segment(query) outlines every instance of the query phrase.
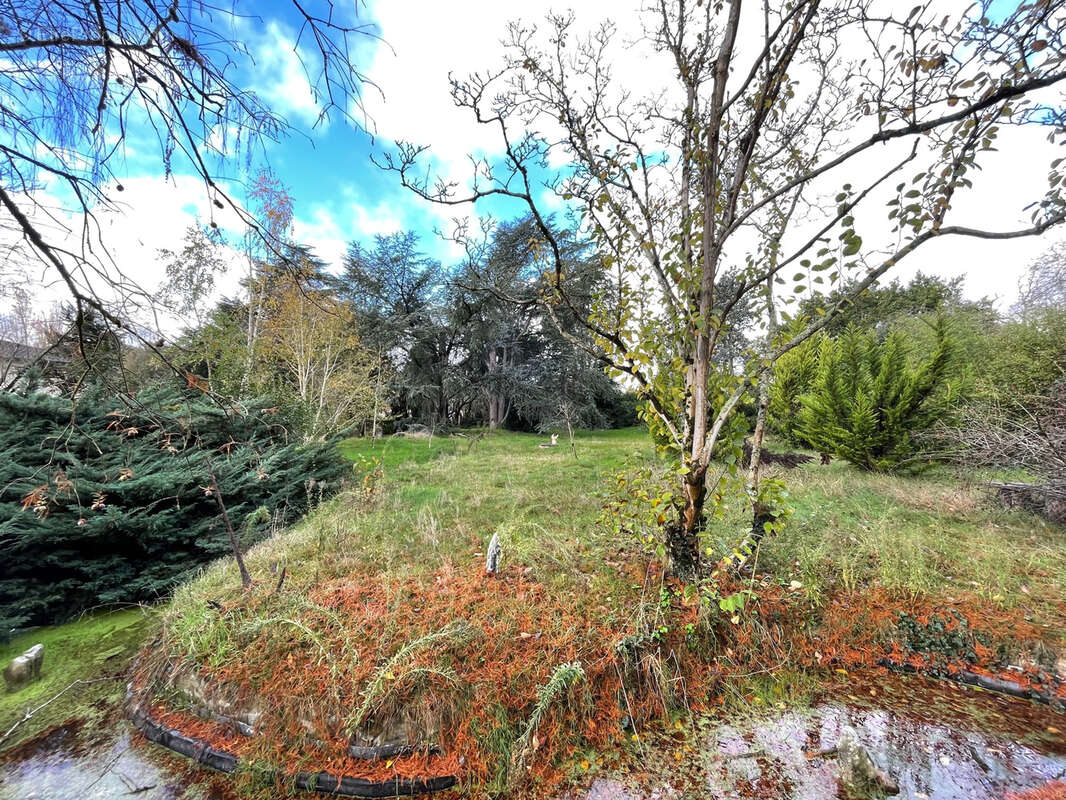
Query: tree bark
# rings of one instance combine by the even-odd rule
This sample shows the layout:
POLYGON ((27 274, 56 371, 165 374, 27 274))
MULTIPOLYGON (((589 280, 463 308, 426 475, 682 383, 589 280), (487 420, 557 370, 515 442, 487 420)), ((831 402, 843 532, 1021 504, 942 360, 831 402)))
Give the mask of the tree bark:
POLYGON ((242 556, 237 538, 220 491, 215 473, 209 457, 206 452, 202 454, 211 482, 211 489, 222 518, 240 574, 243 588, 247 590, 252 584, 251 578, 242 556))
MULTIPOLYGON (((772 521, 772 516, 758 502, 762 447, 768 410, 770 382, 772 378, 770 373, 766 373, 759 379, 757 416, 752 438, 752 451, 749 465, 748 484, 747 488, 752 507, 752 526, 751 537, 757 543, 763 534, 765 522, 772 521)), ((772 279, 767 279, 766 285, 767 299, 767 332, 768 342, 767 353, 773 350, 773 339, 777 329, 777 323, 773 295, 772 279)))
POLYGON ((704 527, 704 508, 706 496, 706 466, 692 470, 686 477, 684 484, 684 505, 681 516, 676 528, 667 531, 668 551, 671 573, 679 579, 686 582, 698 579, 701 571, 699 536, 704 527))

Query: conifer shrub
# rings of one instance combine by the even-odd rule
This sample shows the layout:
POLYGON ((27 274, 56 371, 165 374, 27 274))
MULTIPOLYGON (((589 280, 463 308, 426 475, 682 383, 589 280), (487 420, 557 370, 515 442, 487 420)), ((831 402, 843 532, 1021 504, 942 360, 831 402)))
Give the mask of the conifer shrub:
POLYGON ((156 388, 131 399, 85 393, 75 401, 39 394, 0 393, 0 602, 0 632, 27 625, 51 624, 98 605, 155 601, 201 565, 232 552, 212 488, 207 455, 232 522, 245 547, 337 490, 348 469, 334 442, 305 443, 268 403, 249 403, 241 409, 224 409, 199 393, 156 388))
POLYGON ((803 407, 802 397, 810 392, 817 375, 821 337, 816 335, 784 354, 774 363, 767 408, 768 421, 771 429, 793 446, 806 447, 811 444, 804 436, 800 427, 800 413, 803 407))
POLYGON ((897 328, 880 340, 873 331, 850 327, 839 338, 825 337, 819 347, 818 370, 812 391, 801 398, 802 408, 799 414, 799 432, 815 449, 840 457, 863 469, 883 472, 921 469, 927 463, 919 435, 950 414, 957 403, 961 381, 953 357, 954 347, 945 318, 939 316, 933 324, 935 346, 927 358, 916 363, 910 356, 906 337, 897 328))

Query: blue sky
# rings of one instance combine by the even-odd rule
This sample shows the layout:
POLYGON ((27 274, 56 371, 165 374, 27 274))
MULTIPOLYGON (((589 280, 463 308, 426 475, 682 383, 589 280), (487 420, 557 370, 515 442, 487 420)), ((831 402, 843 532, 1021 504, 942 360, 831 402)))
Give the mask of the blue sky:
MULTIPOLYGON (((244 5, 259 16, 242 22, 237 34, 256 61, 245 65, 238 77, 301 131, 254 154, 250 165, 241 157, 228 159, 222 166, 235 200, 244 199, 240 180, 261 165, 269 166, 290 189, 295 201, 295 236, 336 267, 348 241, 370 242, 374 234, 410 228, 421 234, 425 250, 448 265, 460 257, 456 248, 436 238, 434 227, 448 227, 451 215, 466 215, 470 209, 441 209, 421 200, 400 185, 397 176, 376 168, 370 160, 400 137, 431 146, 434 167, 459 178, 468 175, 467 154, 499 154, 494 134, 473 122, 468 111, 455 109, 448 94, 448 76, 498 66, 503 52, 498 43, 507 22, 520 16, 524 21, 540 20, 549 9, 567 7, 551 0, 527 0, 521 4, 476 0, 454 0, 450 2, 381 0, 359 10, 360 21, 371 23, 388 44, 369 37, 358 40, 354 60, 385 93, 367 87, 366 98, 375 138, 349 124, 339 115, 316 127, 317 105, 292 49, 298 22, 291 0, 258 0, 244 5)), ((202 187, 179 162, 172 177, 163 176, 157 143, 143 139, 144 130, 131 132, 124 171, 126 210, 106 223, 120 267, 135 275, 147 289, 159 281, 162 271, 155 254, 160 247, 178 247, 183 230, 195 217, 204 220, 214 213, 202 187)), ((1048 244, 1035 239, 1008 244, 934 243, 896 273, 904 280, 917 269, 949 276, 965 273, 971 296, 998 295, 1009 299, 1026 264, 1048 244)), ((573 0, 579 28, 588 29, 607 17, 618 21, 622 38, 636 36, 641 0, 573 0)), ((1017 177, 1038 169, 1045 153, 1026 141, 981 178, 997 184, 993 196, 1007 198, 1017 177)), ((626 85, 652 92, 670 79, 648 61, 623 47, 619 65, 626 85)), ((503 219, 523 211, 514 200, 483 201, 477 210, 503 219)), ((940 0, 945 7, 967 8, 968 1, 940 0)), ((235 291, 238 270, 222 288, 235 291)), ((976 208, 977 212, 996 217, 1000 209, 976 208)), ((997 0, 995 8, 1007 8, 1011 0, 997 0)))
MULTIPOLYGON (((246 75, 248 83, 297 129, 279 142, 268 142, 249 165, 244 159, 229 159, 221 166, 226 175, 244 177, 267 165, 292 192, 297 220, 295 234, 317 248, 325 259, 336 265, 340 240, 370 242, 374 234, 410 228, 421 234, 425 250, 447 263, 457 257, 456 248, 440 239, 434 229, 449 228, 448 214, 467 214, 463 208, 450 212, 422 200, 401 185, 398 176, 376 167, 371 158, 393 148, 390 124, 379 130, 396 105, 419 102, 396 97, 390 86, 384 99, 380 89, 367 84, 364 91, 368 114, 364 128, 353 124, 335 109, 328 120, 320 120, 311 93, 323 87, 306 85, 291 51, 299 21, 290 0, 274 0, 254 4, 261 22, 246 22, 245 41, 257 64, 246 75)), ((428 66, 402 41, 376 39, 385 33, 372 5, 359 8, 358 22, 370 25, 373 36, 358 38, 353 60, 361 70, 369 70, 384 62, 405 72, 418 72, 428 66)), ((478 203, 478 213, 507 218, 523 212, 522 203, 506 198, 490 198, 478 203)), ((157 175, 159 163, 149 151, 143 159, 132 158, 127 165, 131 174, 157 175)), ((436 129, 429 118, 421 129, 400 131, 420 144, 433 145, 436 129)), ((447 64, 433 64, 441 103, 451 105, 446 86, 440 79, 447 73, 447 64)), ((305 62, 313 66, 316 56, 302 46, 305 62)), ((432 156, 426 162, 447 171, 447 164, 432 156)), ((195 215, 198 204, 190 201, 184 208, 195 215)), ((470 151, 483 155, 485 150, 471 143, 470 151)), ((242 189, 235 183, 233 190, 238 200, 242 189)))

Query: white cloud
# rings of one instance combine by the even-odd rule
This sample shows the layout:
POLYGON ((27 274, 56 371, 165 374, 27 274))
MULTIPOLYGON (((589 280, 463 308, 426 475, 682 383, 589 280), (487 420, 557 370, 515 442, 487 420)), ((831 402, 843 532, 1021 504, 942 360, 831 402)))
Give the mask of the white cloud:
MULTIPOLYGON (((547 11, 566 9, 551 0, 531 0, 518 6, 486 0, 467 0, 453 3, 375 3, 371 10, 389 47, 378 47, 367 71, 385 94, 383 102, 368 96, 368 107, 379 135, 388 140, 404 139, 429 146, 444 177, 466 183, 470 176, 468 154, 497 155, 502 149, 494 127, 476 124, 468 109, 456 109, 450 96, 449 73, 461 78, 475 71, 487 72, 501 65, 504 51, 500 41, 513 18, 543 28, 547 11)), ((1026 221, 1023 205, 1042 192, 1046 166, 1056 148, 1044 141, 1045 130, 1003 130, 1000 143, 1003 152, 986 159, 986 170, 975 178, 975 190, 960 198, 950 223, 1001 229, 1022 227, 1026 221)), ((932 242, 897 266, 888 276, 907 280, 917 270, 949 277, 966 274, 966 291, 970 296, 998 295, 1006 305, 1014 297, 1018 278, 1028 262, 1050 242, 1035 238, 995 242, 954 237, 932 242)), ((613 81, 637 97, 677 85, 673 65, 641 38, 641 4, 591 0, 574 5, 575 32, 587 32, 607 18, 618 23, 613 61, 613 81)), ((834 173, 824 186, 830 200, 843 182, 850 180, 857 185, 888 161, 875 155, 852 177, 834 173)), ((883 201, 871 196, 865 216, 872 231, 887 232, 883 201)), ((430 211, 444 222, 457 215, 474 214, 470 208, 432 206, 430 211)), ((761 30, 761 5, 753 10, 749 30, 761 30)), ((753 52, 758 42, 742 37, 738 49, 753 52)), ((561 152, 552 152, 550 167, 564 166, 561 152)), ((545 191, 537 197, 548 208, 556 207, 545 191)), ((957 15, 959 6, 945 0, 943 10, 957 15)))
MULTIPOLYGON (((85 253, 98 268, 75 270, 73 274, 80 287, 108 302, 124 303, 127 316, 144 324, 155 325, 157 320, 164 329, 174 330, 178 322, 162 312, 158 290, 167 277, 157 252, 164 248, 179 250, 188 225, 213 221, 227 233, 239 235, 244 228, 238 216, 228 208, 215 208, 202 181, 186 174, 169 178, 143 176, 124 179, 122 193, 110 186, 108 194, 117 200, 115 209, 94 209, 94 220, 87 229, 82 214, 71 214, 55 196, 40 191, 33 200, 54 211, 49 216, 24 201, 23 208, 51 244, 73 252, 85 253)), ((4 244, 16 246, 8 252, 8 266, 35 264, 26 271, 35 293, 35 305, 41 309, 72 299, 69 290, 53 267, 41 264, 10 228, 0 233, 4 244)), ((237 292, 243 268, 240 257, 231 250, 231 264, 226 273, 218 277, 215 296, 237 292)))
MULTIPOLYGON (((307 54, 295 49, 296 34, 287 26, 273 20, 268 22, 261 33, 252 35, 249 48, 255 61, 253 89, 263 98, 271 109, 291 122, 300 123, 309 127, 318 123, 321 109, 315 90, 308 79, 305 64, 313 64, 307 54)), ((322 131, 329 123, 324 119, 317 127, 322 131)))
MULTIPOLYGON (((532 0, 519 6, 485 0, 462 0, 452 4, 378 2, 371 10, 389 46, 377 46, 365 67, 369 76, 384 91, 384 101, 368 90, 366 103, 382 141, 405 139, 429 145, 445 176, 464 181, 469 177, 468 153, 499 154, 498 131, 475 122, 467 109, 457 109, 450 98, 449 72, 459 77, 499 66, 504 55, 500 41, 510 20, 517 18, 542 26, 552 0, 532 0)), ((155 254, 159 247, 176 247, 197 209, 204 220, 219 212, 210 206, 203 183, 189 176, 179 176, 170 181, 146 177, 125 180, 124 213, 101 215, 102 228, 118 267, 150 291, 163 279, 155 254)), ((309 243, 329 264, 338 265, 349 239, 394 232, 421 220, 425 211, 446 231, 455 217, 473 219, 473 208, 420 205, 413 195, 399 195, 399 200, 362 199, 351 193, 325 204, 312 196, 296 212, 296 239, 309 243)), ((1052 146, 1044 140, 1044 130, 1004 130, 999 153, 988 159, 986 169, 976 177, 976 192, 961 199, 953 213, 955 223, 1007 229, 1026 223, 1023 205, 1043 183, 1052 146)), ((966 274, 969 295, 999 295, 1009 304, 1026 264, 1050 242, 1036 239, 991 242, 955 238, 930 243, 889 273, 904 280, 919 270, 946 276, 966 274)), ((279 22, 270 22, 258 28, 243 23, 240 35, 256 58, 255 87, 278 112, 309 125, 317 120, 319 107, 293 44, 294 32, 279 22)), ((589 0, 576 8, 576 30, 587 31, 607 17, 619 21, 618 46, 613 61, 615 82, 638 95, 676 84, 670 65, 651 55, 648 43, 639 39, 640 16, 636 1, 625 7, 607 0, 589 0)), ((872 199, 871 226, 884 228, 883 204, 872 199)), ((559 199, 538 188, 538 199, 549 209, 559 209, 559 199)), ((827 190, 829 197, 846 178, 834 175, 827 190)), ((236 290, 239 267, 225 284, 229 293, 236 290)), ((211 145, 222 147, 221 129, 212 132, 211 145)), ((64 296, 53 280, 47 296, 64 296)), ((562 167, 563 161, 556 152, 550 166, 562 167)), ((447 253, 458 257, 458 247, 448 246, 447 253)), ((237 225, 236 220, 219 220, 226 225, 237 225)), ((136 141, 129 155, 135 161, 136 141)))
POLYGON ((388 235, 402 230, 405 224, 403 216, 396 213, 393 205, 383 202, 373 206, 367 206, 355 201, 348 201, 338 213, 321 204, 313 206, 306 217, 298 213, 294 223, 294 238, 298 241, 310 245, 316 254, 335 270, 339 268, 349 243, 352 239, 362 240, 377 235, 388 235))

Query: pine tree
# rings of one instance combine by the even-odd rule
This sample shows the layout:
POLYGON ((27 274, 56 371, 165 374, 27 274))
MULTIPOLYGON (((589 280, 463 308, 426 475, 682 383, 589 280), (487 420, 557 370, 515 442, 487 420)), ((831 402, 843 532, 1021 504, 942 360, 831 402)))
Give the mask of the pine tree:
POLYGON ((952 382, 953 346, 946 320, 939 316, 934 324, 935 349, 928 359, 918 364, 910 363, 905 336, 895 329, 880 341, 874 332, 851 327, 836 339, 827 337, 821 342, 818 358, 818 371, 812 392, 801 398, 802 406, 799 416, 799 433, 817 449, 838 456, 863 469, 878 471, 917 469, 923 465, 919 435, 948 414, 958 398, 958 386, 952 382))
MULTIPOLYGON (((772 429, 794 446, 811 446, 800 430, 800 413, 803 407, 801 398, 811 390, 818 372, 819 354, 821 337, 816 335, 782 356, 774 363, 767 410, 769 423, 772 429)), ((799 331, 797 327, 785 330, 786 335, 799 331)))
POLYGON ((198 393, 166 389, 142 393, 135 404, 85 396, 77 401, 43 395, 0 394, 0 549, 4 554, 0 585, 0 631, 28 624, 48 624, 101 604, 152 601, 166 594, 176 582, 207 562, 232 553, 203 456, 208 456, 234 527, 248 535, 244 547, 265 534, 262 508, 281 522, 305 513, 310 501, 309 480, 315 479, 314 498, 338 490, 346 466, 332 441, 306 444, 267 403, 252 404, 240 413, 218 407, 198 393))

